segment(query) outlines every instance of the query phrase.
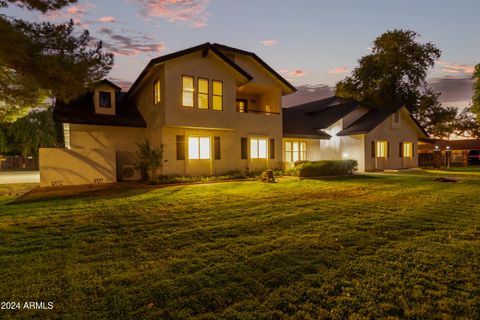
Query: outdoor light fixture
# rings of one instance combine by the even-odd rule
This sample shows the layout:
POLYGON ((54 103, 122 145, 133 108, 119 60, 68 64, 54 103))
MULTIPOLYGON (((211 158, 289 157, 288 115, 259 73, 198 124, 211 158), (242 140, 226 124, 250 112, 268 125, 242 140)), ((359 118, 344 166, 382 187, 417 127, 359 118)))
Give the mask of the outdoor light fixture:
POLYGON ((436 144, 435 149, 438 150, 439 148, 438 144, 437 146, 436 144))
POLYGON ((343 158, 346 159, 348 158, 349 154, 346 152, 345 151, 342 155, 343 158))
POLYGON ((447 146, 446 149, 449 150, 450 150, 450 146, 447 146))

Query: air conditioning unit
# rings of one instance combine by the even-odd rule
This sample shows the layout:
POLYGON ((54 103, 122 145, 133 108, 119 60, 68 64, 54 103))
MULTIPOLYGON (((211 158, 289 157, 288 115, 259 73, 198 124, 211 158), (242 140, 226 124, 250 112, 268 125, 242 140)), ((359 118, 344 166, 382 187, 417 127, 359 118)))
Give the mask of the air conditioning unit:
POLYGON ((122 165, 121 179, 125 181, 132 180, 140 180, 140 175, 138 171, 135 167, 134 165, 122 165))

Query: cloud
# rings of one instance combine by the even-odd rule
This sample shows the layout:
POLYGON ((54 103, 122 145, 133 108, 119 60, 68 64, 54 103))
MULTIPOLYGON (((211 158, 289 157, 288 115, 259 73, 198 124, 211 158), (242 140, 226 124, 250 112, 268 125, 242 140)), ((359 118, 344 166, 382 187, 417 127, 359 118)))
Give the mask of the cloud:
POLYGON ((322 84, 315 85, 302 85, 297 87, 297 92, 286 96, 282 98, 282 103, 284 107, 288 107, 321 99, 334 95, 334 87, 328 85, 322 84))
POLYGON ((340 66, 328 71, 329 74, 343 74, 348 72, 348 68, 345 66, 340 66))
POLYGON ((297 69, 292 70, 286 69, 281 69, 280 72, 281 73, 286 77, 289 78, 294 78, 303 77, 307 72, 308 71, 297 69))
POLYGON ((275 45, 279 42, 277 40, 271 39, 267 39, 269 40, 264 40, 260 41, 261 44, 265 46, 270 47, 275 45))
POLYGON ((140 15, 144 17, 159 17, 164 18, 171 22, 184 24, 196 28, 201 28, 206 26, 209 14, 207 8, 210 0, 128 0, 132 3, 137 3, 140 7, 140 15))
POLYGON ((115 18, 112 16, 103 16, 99 18, 98 21, 104 23, 111 23, 116 22, 115 18))
POLYGON ((471 101, 473 94, 473 80, 469 77, 444 77, 440 78, 434 78, 429 80, 429 84, 432 89, 437 92, 441 92, 441 96, 439 98, 440 102, 445 103, 464 101, 471 101))
POLYGON ((441 70, 442 72, 458 74, 472 74, 474 71, 475 66, 473 65, 461 65, 453 63, 446 61, 439 60, 435 62, 442 67, 441 70))
POLYGON ((107 40, 103 41, 105 49, 117 55, 128 56, 134 56, 142 53, 151 54, 158 54, 165 49, 165 44, 162 42, 156 42, 151 36, 144 34, 138 32, 134 35, 130 32, 122 31, 122 34, 118 34, 113 30, 106 27, 102 27, 97 32, 107 38, 107 40))
POLYGON ((128 91, 128 90, 131 86, 133 83, 133 81, 126 80, 114 77, 108 77, 108 81, 109 80, 120 87, 124 91, 128 91))
POLYGON ((52 10, 45 13, 40 16, 44 20, 65 20, 72 19, 76 25, 82 25, 82 21, 85 15, 90 14, 95 7, 96 9, 96 5, 92 3, 84 3, 80 4, 76 4, 71 6, 66 7, 61 10, 52 10))

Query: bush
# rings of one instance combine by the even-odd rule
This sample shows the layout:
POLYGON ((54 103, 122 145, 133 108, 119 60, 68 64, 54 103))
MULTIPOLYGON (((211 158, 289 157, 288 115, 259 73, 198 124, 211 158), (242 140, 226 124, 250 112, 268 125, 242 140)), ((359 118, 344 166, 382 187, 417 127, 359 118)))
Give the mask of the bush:
POLYGON ((357 160, 327 160, 323 161, 304 161, 295 165, 295 167, 290 170, 289 174, 302 177, 331 176, 351 174, 357 170, 358 164, 357 160))

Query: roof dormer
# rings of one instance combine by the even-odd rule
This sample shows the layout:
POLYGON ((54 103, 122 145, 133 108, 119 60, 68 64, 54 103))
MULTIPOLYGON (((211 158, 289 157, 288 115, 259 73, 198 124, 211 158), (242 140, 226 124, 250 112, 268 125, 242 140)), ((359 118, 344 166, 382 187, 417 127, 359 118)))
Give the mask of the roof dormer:
POLYGON ((116 99, 117 93, 121 91, 121 88, 117 86, 108 80, 105 79, 95 84, 94 89, 93 100, 96 114, 112 115, 116 115, 116 99))

